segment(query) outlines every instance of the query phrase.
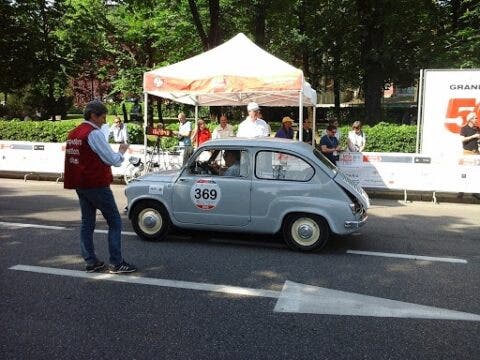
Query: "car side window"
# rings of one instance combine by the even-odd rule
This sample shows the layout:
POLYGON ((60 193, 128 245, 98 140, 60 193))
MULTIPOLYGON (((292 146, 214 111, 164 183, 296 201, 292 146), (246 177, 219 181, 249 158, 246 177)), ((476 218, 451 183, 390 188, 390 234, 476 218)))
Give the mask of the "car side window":
POLYGON ((190 175, 202 175, 233 177, 246 177, 248 174, 248 151, 232 149, 209 149, 201 152, 191 161, 187 170, 190 175))
POLYGON ((280 152, 265 151, 261 151, 256 154, 255 169, 255 174, 257 178, 264 179, 294 181, 309 181, 313 176, 315 172, 312 166, 297 156, 280 152))

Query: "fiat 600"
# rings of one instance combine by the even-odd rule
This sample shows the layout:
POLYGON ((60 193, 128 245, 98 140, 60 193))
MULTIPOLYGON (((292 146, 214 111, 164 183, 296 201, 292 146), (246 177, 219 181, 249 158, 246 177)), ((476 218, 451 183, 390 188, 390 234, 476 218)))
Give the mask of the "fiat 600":
POLYGON ((181 169, 148 174, 135 180, 127 185, 126 194, 128 201, 128 216, 136 233, 145 240, 162 240, 173 226, 178 228, 225 232, 244 232, 270 234, 282 233, 285 241, 292 249, 304 251, 320 250, 327 242, 331 234, 349 234, 366 223, 369 198, 362 188, 355 184, 318 151, 309 145, 301 142, 282 139, 252 139, 230 138, 206 142, 197 149, 181 169))

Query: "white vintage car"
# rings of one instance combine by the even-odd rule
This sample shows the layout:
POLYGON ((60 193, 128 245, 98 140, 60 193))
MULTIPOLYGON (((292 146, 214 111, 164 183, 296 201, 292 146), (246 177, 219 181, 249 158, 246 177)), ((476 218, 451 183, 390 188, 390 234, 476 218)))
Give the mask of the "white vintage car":
POLYGON ((304 251, 320 250, 327 242, 331 233, 340 234, 351 233, 366 223, 369 198, 362 188, 355 184, 318 151, 307 144, 291 140, 272 138, 252 139, 231 138, 209 141, 200 146, 181 169, 152 173, 136 179, 128 184, 125 191, 128 199, 128 216, 137 234, 143 239, 157 241, 165 237, 172 225, 179 228, 226 232, 243 232, 273 234, 281 232, 286 242, 292 249, 304 251))

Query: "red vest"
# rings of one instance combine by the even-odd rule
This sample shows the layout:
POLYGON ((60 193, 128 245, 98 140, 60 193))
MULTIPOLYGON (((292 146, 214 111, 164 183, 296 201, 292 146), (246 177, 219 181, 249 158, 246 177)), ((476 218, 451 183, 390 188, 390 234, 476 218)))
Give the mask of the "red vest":
POLYGON ((91 131, 96 129, 91 124, 83 123, 69 133, 66 144, 65 157, 64 182, 64 188, 68 189, 108 187, 113 180, 110 166, 104 163, 101 159, 91 148, 88 143, 88 137, 91 131))

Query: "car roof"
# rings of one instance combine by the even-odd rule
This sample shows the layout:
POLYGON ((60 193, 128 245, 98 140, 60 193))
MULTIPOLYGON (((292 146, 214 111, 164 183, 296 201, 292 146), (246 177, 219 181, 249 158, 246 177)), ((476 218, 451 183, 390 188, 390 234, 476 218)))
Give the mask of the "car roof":
POLYGON ((251 138, 232 137, 228 138, 218 139, 208 141, 202 144, 201 147, 208 146, 228 146, 245 147, 264 148, 287 151, 291 151, 308 156, 311 156, 313 149, 311 145, 303 142, 288 139, 267 137, 263 138, 251 138))

